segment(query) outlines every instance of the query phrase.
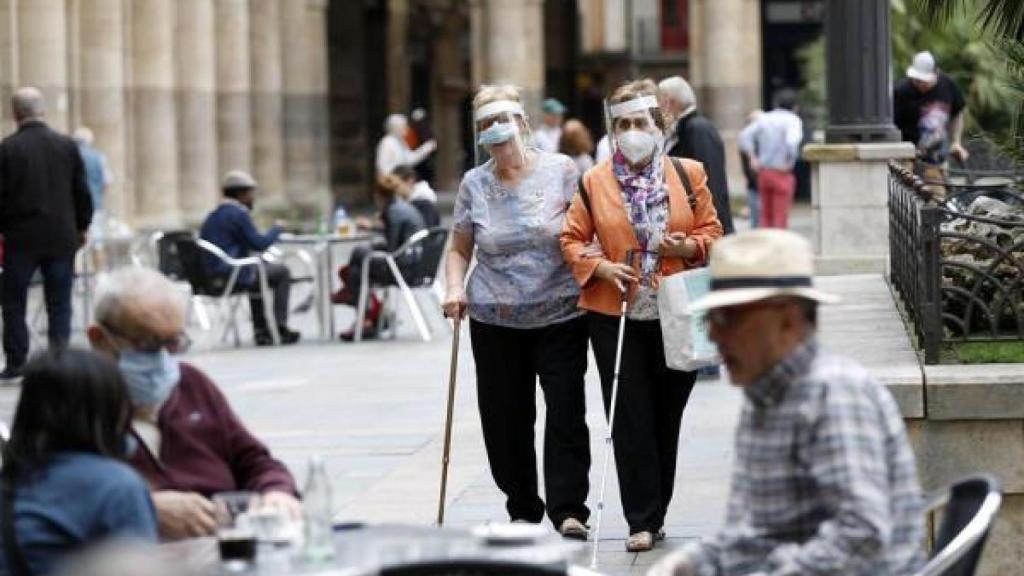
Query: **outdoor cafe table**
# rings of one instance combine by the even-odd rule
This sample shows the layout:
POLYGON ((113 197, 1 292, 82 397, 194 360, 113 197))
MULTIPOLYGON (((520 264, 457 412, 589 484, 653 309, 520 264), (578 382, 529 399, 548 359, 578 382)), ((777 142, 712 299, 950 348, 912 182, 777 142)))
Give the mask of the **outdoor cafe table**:
POLYGON ((332 290, 332 279, 335 273, 334 248, 343 245, 368 244, 380 237, 372 233, 358 233, 346 235, 335 234, 282 234, 278 242, 284 247, 309 250, 316 260, 315 285, 317 316, 322 339, 329 340, 334 338, 335 333, 334 312, 331 300, 332 290))
MULTIPOLYGON (((306 575, 317 576, 374 574, 383 568, 421 562, 456 561, 495 561, 516 562, 551 567, 567 567, 572 559, 585 549, 583 543, 564 539, 555 533, 522 543, 494 543, 479 537, 466 530, 420 526, 351 524, 335 526, 336 553, 333 562, 314 566, 304 565, 299 550, 269 548, 267 544, 261 544, 256 564, 243 574, 266 576, 306 575)), ((220 576, 228 573, 221 568, 216 538, 208 537, 167 544, 162 547, 169 557, 181 559, 183 554, 189 566, 207 576, 220 576)))

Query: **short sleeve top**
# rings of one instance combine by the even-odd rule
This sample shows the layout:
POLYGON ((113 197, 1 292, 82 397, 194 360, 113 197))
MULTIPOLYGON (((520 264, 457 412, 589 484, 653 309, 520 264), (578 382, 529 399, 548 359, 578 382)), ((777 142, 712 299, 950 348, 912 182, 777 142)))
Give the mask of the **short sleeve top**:
POLYGON ((576 190, 579 174, 574 162, 567 156, 533 149, 537 159, 534 169, 513 189, 496 179, 493 159, 471 170, 464 176, 455 202, 454 231, 471 234, 475 243, 477 264, 470 276, 467 289, 468 313, 472 319, 485 323, 514 328, 537 328, 568 320, 583 313, 577 307, 580 290, 562 256, 559 237, 567 209, 576 190))

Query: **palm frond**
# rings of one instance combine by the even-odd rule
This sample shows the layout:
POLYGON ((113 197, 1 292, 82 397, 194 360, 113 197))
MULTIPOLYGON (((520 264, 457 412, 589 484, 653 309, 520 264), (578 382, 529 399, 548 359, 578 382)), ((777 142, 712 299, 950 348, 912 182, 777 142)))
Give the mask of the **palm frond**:
POLYGON ((983 28, 993 31, 997 35, 1015 40, 1019 42, 1024 42, 1024 3, 1019 0, 988 0, 978 16, 983 28))
POLYGON ((910 0, 910 3, 918 8, 920 12, 933 21, 947 21, 953 18, 957 11, 962 11, 966 9, 966 0, 910 0))
POLYGON ((909 1, 933 22, 947 22, 960 12, 967 14, 975 14, 982 28, 1002 37, 1012 39, 1020 42, 1024 41, 1024 3, 1020 0, 911 0, 909 1))

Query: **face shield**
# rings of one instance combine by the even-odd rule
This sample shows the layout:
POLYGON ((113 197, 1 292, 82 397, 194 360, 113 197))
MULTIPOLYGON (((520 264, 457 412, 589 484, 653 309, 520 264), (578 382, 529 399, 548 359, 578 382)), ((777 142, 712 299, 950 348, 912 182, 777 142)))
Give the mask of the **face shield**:
POLYGON ((651 110, 659 108, 657 98, 653 96, 647 95, 606 106, 606 124, 611 135, 610 140, 614 154, 621 153, 629 163, 634 166, 660 161, 664 151, 664 138, 661 130, 657 125, 651 110))
POLYGON ((521 161, 525 161, 525 151, 531 135, 528 130, 525 113, 520 103, 507 100, 498 100, 481 106, 474 114, 474 139, 476 155, 475 163, 478 167, 488 156, 493 157, 508 154, 517 154, 521 161))

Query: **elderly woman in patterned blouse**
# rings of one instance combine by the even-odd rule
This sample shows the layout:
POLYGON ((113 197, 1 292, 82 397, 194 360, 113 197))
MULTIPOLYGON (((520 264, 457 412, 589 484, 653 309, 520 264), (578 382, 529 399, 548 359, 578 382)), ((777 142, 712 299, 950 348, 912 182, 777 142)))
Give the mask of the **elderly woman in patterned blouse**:
POLYGON ((584 377, 587 366, 587 329, 582 313, 577 307, 580 291, 560 252, 559 234, 579 176, 573 160, 564 155, 546 152, 532 145, 528 122, 517 90, 510 86, 484 86, 472 102, 479 144, 491 158, 465 174, 457 196, 451 245, 446 264, 447 293, 443 308, 449 317, 468 315, 477 376, 478 400, 486 449, 494 480, 507 497, 506 507, 511 520, 540 523, 545 513, 563 536, 586 540, 588 474, 590 462, 589 435, 585 419, 584 377), (545 503, 539 495, 534 440, 536 383, 538 376, 547 407, 544 446, 545 503), (475 248, 477 263, 464 289, 466 274, 475 248))

